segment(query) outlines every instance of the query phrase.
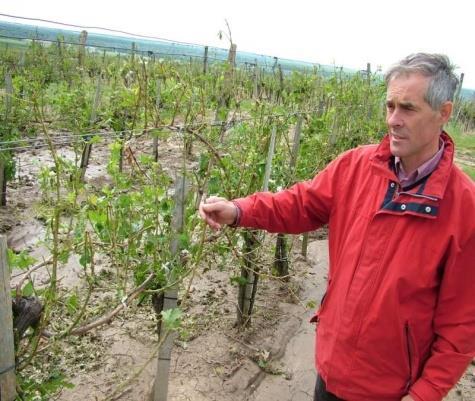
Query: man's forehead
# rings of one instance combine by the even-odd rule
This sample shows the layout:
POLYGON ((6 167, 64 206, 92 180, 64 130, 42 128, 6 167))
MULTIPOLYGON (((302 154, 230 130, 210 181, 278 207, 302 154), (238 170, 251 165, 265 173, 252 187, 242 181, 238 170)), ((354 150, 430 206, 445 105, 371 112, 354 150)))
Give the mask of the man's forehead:
POLYGON ((423 100, 427 91, 429 81, 427 77, 417 73, 410 74, 401 74, 394 77, 389 81, 386 96, 387 100, 397 101, 400 103, 411 103, 423 100))
POLYGON ((426 88, 429 83, 429 77, 416 72, 410 73, 402 73, 394 75, 388 82, 388 89, 392 87, 398 86, 413 87, 422 87, 426 88))

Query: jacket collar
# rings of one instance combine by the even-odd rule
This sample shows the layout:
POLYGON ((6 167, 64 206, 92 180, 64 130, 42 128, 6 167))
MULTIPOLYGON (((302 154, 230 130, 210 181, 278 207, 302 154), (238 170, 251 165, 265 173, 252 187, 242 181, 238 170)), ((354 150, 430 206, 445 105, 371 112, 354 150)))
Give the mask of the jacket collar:
MULTIPOLYGON (((435 198, 442 199, 445 192, 449 177, 452 170, 455 146, 449 135, 444 130, 440 136, 444 143, 444 151, 442 157, 437 166, 428 179, 424 188, 424 194, 435 198)), ((389 135, 387 133, 377 148, 371 159, 372 169, 377 174, 389 178, 390 180, 398 182, 397 177, 392 167, 393 163, 393 157, 390 151, 389 135)))

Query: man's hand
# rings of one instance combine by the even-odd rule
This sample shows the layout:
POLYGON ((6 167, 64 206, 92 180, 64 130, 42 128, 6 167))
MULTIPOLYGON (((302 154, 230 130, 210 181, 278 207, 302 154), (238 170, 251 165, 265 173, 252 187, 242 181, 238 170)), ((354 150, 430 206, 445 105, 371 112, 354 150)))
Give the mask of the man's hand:
POLYGON ((409 395, 407 395, 400 400, 402 401, 414 401, 413 397, 409 395))
POLYGON ((220 197, 209 197, 205 202, 200 204, 199 209, 199 214, 205 221, 211 227, 216 230, 221 228, 223 224, 233 224, 235 221, 238 213, 237 208, 232 202, 220 197))

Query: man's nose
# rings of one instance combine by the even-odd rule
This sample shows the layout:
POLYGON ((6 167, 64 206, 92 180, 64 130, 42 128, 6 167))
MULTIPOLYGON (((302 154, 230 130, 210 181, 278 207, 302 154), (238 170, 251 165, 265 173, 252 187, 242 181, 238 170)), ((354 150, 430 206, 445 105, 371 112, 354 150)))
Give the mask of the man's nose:
POLYGON ((387 123, 389 126, 398 127, 402 126, 403 125, 403 121, 401 117, 399 112, 396 110, 395 110, 390 113, 388 111, 387 118, 387 123))

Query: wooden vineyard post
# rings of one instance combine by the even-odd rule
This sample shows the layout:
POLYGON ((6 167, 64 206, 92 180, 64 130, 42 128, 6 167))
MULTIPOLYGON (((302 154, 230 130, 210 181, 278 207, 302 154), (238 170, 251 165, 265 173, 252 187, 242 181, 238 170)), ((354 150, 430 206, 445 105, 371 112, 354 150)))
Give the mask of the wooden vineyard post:
POLYGON ((293 181, 295 177, 295 172, 297 161, 300 145, 300 140, 302 128, 303 120, 303 115, 300 115, 297 121, 296 128, 295 127, 293 142, 291 158, 289 167, 291 176, 291 181, 293 181))
POLYGON ((16 397, 15 359, 14 346, 12 306, 10 291, 10 275, 7 260, 7 242, 5 236, 0 235, 0 401, 13 401, 16 397))
MULTIPOLYGON (((288 272, 289 264, 288 260, 286 239, 284 234, 278 234, 276 243, 275 256, 274 268, 276 269, 278 276, 283 277, 288 276, 288 272)), ((291 158, 289 167, 290 175, 290 180, 289 184, 292 184, 295 177, 295 172, 297 161, 300 145, 300 139, 302 127, 303 120, 303 116, 301 114, 297 121, 294 133, 293 144, 291 158)))
MULTIPOLYGON (((297 125, 294 137, 291 162, 291 170, 293 176, 296 166, 297 158, 299 151, 300 143, 301 129, 302 131, 303 116, 300 116, 297 125)), ((305 257, 307 256, 307 252, 308 244, 309 232, 303 234, 302 243, 301 254, 305 257)))
POLYGON ((62 64, 63 62, 63 57, 62 42, 60 38, 58 37, 56 41, 57 51, 58 49, 58 56, 61 61, 62 64))
MULTIPOLYGON (((276 102, 278 101, 278 90, 274 89, 274 85, 272 85, 266 88, 268 92, 268 97, 271 101, 276 102)), ((278 57, 272 57, 274 58, 274 62, 271 68, 273 77, 276 78, 277 74, 276 69, 278 66, 278 57)))
MULTIPOLYGON (((242 284, 239 284, 237 316, 239 326, 246 326, 250 324, 252 312, 256 294, 259 275, 258 268, 254 263, 258 236, 258 232, 254 230, 249 230, 244 232, 244 261, 241 273, 242 284)), ((264 180, 262 190, 267 192, 272 168, 272 161, 275 149, 275 142, 277 130, 275 124, 272 129, 265 169, 264 180)))
POLYGON ((19 67, 23 68, 25 64, 25 51, 22 51, 20 55, 19 66, 19 67))
MULTIPOLYGON (((6 206, 7 200, 6 194, 7 188, 6 163, 6 158, 9 154, 0 152, 0 206, 6 206)), ((13 91, 12 77, 10 72, 6 72, 5 75, 5 121, 8 122, 11 110, 13 91)))
POLYGON ((135 61, 136 46, 136 43, 134 42, 132 42, 131 49, 131 61, 133 65, 135 61))
POLYGON ((78 64, 83 67, 85 56, 85 47, 88 35, 88 33, 86 30, 82 30, 79 37, 78 57, 78 64))
POLYGON ((253 80, 254 78, 253 93, 253 98, 255 99, 259 97, 259 76, 260 76, 258 64, 257 59, 255 59, 254 70, 254 75, 253 80))
POLYGON ((6 206, 6 188, 5 190, 6 184, 6 173, 5 164, 3 158, 3 154, 0 150, 0 206, 6 206))
MULTIPOLYGON (((81 170, 80 175, 80 180, 84 181, 85 174, 89 161, 92 148, 92 143, 90 142, 91 136, 85 136, 86 143, 84 147, 81 159, 80 170, 81 170)), ((92 128, 94 125, 97 115, 97 110, 99 106, 101 95, 101 77, 99 74, 98 78, 95 94, 93 106, 89 122, 89 126, 92 128)))
POLYGON ((284 80, 282 68, 281 64, 279 62, 278 66, 279 80, 279 90, 277 96, 277 102, 281 101, 282 99, 284 87, 284 80))
MULTIPOLYGON (((170 367, 171 353, 176 334, 175 332, 166 333, 162 326, 159 329, 159 341, 163 341, 158 354, 156 377, 154 383, 151 396, 151 401, 166 401, 168 394, 168 380, 170 367)), ((170 245, 171 255, 175 261, 180 261, 179 235, 183 232, 185 208, 185 193, 186 181, 184 176, 179 176, 176 181, 175 190, 175 207, 172 222, 173 238, 170 245)), ((163 299, 163 310, 173 309, 177 307, 177 287, 165 291, 163 299)))
POLYGON ((461 110, 461 106, 460 108, 461 102, 461 91, 464 79, 464 73, 461 73, 458 88, 457 86, 456 92, 454 98, 455 108, 456 110, 454 114, 454 121, 458 121, 461 110))
MULTIPOLYGON (((156 83, 156 92, 155 107, 157 115, 156 122, 155 126, 158 126, 159 122, 159 113, 161 101, 161 81, 159 78, 156 83)), ((158 137, 155 135, 153 139, 153 153, 155 162, 158 162, 158 137)))
POLYGON ((287 245, 286 236, 280 232, 277 236, 275 251, 274 262, 274 266, 276 270, 279 277, 288 277, 288 265, 287 245))
POLYGON ((208 50, 209 52, 208 46, 205 46, 204 52, 203 69, 203 74, 206 74, 208 69, 208 50))
POLYGON ((228 61, 232 67, 233 70, 237 62, 235 62, 236 58, 237 45, 234 43, 232 43, 228 54, 228 61))
MULTIPOLYGON (((186 130, 186 129, 181 132, 184 134, 184 139, 185 151, 186 157, 190 157, 192 156, 193 144, 193 135, 189 134, 186 130)), ((193 106, 195 99, 195 93, 193 90, 188 104, 188 105, 185 117, 185 128, 190 116, 192 112, 193 106)))
POLYGON ((5 119, 7 120, 8 117, 11 111, 12 100, 13 92, 13 88, 12 77, 10 72, 6 72, 5 75, 5 119))
POLYGON ((331 147, 334 147, 337 141, 338 133, 338 114, 335 114, 333 118, 332 126, 331 131, 329 135, 329 140, 328 142, 331 147))
POLYGON ((457 101, 460 100, 460 95, 463 84, 464 78, 464 73, 461 73, 460 77, 459 84, 456 90, 455 100, 457 101))
POLYGON ((367 88, 368 94, 366 97, 367 107, 368 107, 367 114, 367 118, 369 121, 372 117, 371 102, 370 100, 371 96, 371 65, 368 61, 366 71, 367 88))
POLYGON ((225 72, 224 77, 223 90, 219 101, 215 119, 215 123, 221 122, 220 140, 223 141, 224 131, 225 131, 224 126, 227 120, 228 111, 230 104, 231 97, 233 88, 233 82, 235 62, 237 46, 236 44, 232 43, 228 55, 228 68, 225 72))
POLYGON ((237 322, 239 326, 244 327, 249 325, 251 321, 251 316, 255 295, 257 288, 257 280, 258 276, 254 262, 255 260, 258 241, 257 240, 257 232, 254 230, 247 230, 243 232, 244 245, 243 248, 243 266, 241 269, 241 277, 242 283, 239 283, 237 313, 237 322))
POLYGON ((141 80, 139 81, 142 86, 143 84, 143 88, 142 90, 144 94, 143 98, 144 116, 144 124, 143 133, 147 132, 148 124, 148 94, 147 96, 148 90, 148 77, 147 68, 144 57, 143 56, 141 60, 142 62, 142 67, 143 81, 141 80))
POLYGON ((277 130, 276 125, 274 125, 272 129, 270 142, 266 162, 264 178, 263 186, 263 190, 264 192, 268 191, 270 176, 272 168, 272 162, 275 149, 275 142, 277 130))
POLYGON ((229 106, 231 95, 235 66, 237 46, 236 44, 232 43, 229 50, 228 57, 228 68, 225 73, 224 78, 224 83, 223 92, 220 99, 220 108, 229 106))

